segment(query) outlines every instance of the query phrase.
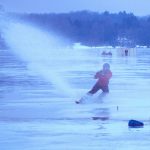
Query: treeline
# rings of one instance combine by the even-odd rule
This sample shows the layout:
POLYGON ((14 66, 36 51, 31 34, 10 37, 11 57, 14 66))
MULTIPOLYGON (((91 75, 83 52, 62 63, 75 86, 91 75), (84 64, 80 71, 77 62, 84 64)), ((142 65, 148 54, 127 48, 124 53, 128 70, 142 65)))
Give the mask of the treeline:
POLYGON ((71 43, 79 42, 84 45, 93 46, 111 45, 114 46, 123 46, 123 45, 132 47, 136 45, 143 45, 150 46, 150 18, 149 16, 145 17, 138 17, 131 13, 122 12, 116 13, 111 13, 107 12, 107 11, 102 13, 86 11, 78 11, 80 12, 75 12, 56 14, 57 13, 43 14, 26 14, 18 15, 20 19, 33 23, 49 31, 52 31, 62 35, 68 38, 73 42, 71 43))

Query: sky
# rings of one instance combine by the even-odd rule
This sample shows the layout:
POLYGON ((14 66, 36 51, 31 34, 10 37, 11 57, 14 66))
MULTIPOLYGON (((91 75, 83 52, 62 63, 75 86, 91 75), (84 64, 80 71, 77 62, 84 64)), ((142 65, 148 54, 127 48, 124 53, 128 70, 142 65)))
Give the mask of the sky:
POLYGON ((128 13, 132 13, 137 16, 143 16, 150 15, 150 0, 0 0, 0 5, 2 5, 3 6, 5 11, 8 12, 30 13, 50 13, 54 12, 55 13, 59 13, 75 11, 87 10, 91 11, 100 12, 108 11, 111 13, 117 13, 120 11, 125 11, 128 13))

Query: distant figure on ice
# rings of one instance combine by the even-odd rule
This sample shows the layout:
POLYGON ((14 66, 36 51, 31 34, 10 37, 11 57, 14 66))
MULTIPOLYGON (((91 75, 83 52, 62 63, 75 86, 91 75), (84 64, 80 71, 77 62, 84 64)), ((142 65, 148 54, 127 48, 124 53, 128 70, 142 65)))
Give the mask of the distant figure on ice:
MULTIPOLYGON (((87 94, 88 95, 92 95, 96 93, 97 91, 101 90, 105 93, 108 93, 109 91, 109 86, 108 88, 110 78, 112 77, 112 73, 110 69, 110 65, 108 63, 104 63, 103 66, 102 70, 98 71, 95 75, 94 78, 98 80, 97 81, 93 87, 87 94)), ((77 104, 83 101, 84 97, 82 98, 78 101, 76 101, 77 104)))
POLYGON ((110 51, 109 50, 108 55, 112 56, 112 52, 110 51))
POLYGON ((104 51, 100 54, 104 55, 108 54, 104 51))
POLYGON ((125 56, 128 56, 128 49, 125 49, 125 56))
POLYGON ((112 56, 112 52, 111 51, 107 52, 104 51, 100 54, 103 56, 112 56))

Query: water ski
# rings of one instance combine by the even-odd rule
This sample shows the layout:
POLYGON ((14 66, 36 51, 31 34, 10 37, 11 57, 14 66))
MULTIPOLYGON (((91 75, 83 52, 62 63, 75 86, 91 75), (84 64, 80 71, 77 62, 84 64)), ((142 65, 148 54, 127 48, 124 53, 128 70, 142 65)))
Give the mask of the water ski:
POLYGON ((77 104, 79 104, 83 103, 83 98, 80 99, 74 102, 77 104))
POLYGON ((87 94, 80 98, 79 100, 75 101, 76 104, 80 104, 92 102, 101 102, 103 99, 108 93, 105 93, 104 92, 100 93, 98 96, 94 96, 91 94, 87 94))
POLYGON ((80 104, 80 101, 75 101, 76 104, 80 104))
POLYGON ((78 100, 74 102, 77 104, 80 104, 86 102, 86 100, 91 99, 91 95, 89 94, 87 94, 85 95, 78 100))

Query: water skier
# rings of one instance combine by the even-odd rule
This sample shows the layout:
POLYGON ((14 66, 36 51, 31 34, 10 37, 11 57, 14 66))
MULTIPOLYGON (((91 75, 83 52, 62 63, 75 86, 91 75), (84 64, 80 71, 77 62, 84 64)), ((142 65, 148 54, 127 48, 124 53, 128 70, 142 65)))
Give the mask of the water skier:
MULTIPOLYGON (((94 78, 98 80, 97 81, 93 87, 87 94, 88 95, 92 95, 96 93, 97 91, 102 90, 104 94, 105 93, 108 93, 109 91, 109 86, 108 88, 110 78, 112 77, 112 73, 110 69, 110 65, 108 63, 104 63, 103 66, 102 70, 98 71, 95 75, 94 78)), ((78 101, 76 101, 77 104, 82 102, 84 98, 84 97, 82 98, 78 101)))

